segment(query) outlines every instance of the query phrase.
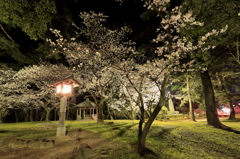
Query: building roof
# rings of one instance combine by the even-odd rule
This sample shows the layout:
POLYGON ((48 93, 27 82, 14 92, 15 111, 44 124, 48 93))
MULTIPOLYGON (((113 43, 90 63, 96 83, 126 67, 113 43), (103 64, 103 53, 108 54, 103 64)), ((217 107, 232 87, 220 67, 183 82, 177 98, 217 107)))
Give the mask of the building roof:
POLYGON ((86 100, 74 106, 76 108, 92 108, 97 106, 93 103, 93 102, 88 99, 86 99, 86 100))

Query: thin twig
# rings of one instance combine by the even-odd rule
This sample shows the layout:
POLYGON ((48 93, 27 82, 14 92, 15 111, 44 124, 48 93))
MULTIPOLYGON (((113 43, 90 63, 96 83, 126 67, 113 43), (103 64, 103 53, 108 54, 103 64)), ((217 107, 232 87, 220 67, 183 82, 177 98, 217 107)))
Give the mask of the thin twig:
POLYGON ((14 41, 10 36, 5 30, 1 24, 0 25, 0 26, 3 31, 10 40, 14 43, 16 43, 14 41))

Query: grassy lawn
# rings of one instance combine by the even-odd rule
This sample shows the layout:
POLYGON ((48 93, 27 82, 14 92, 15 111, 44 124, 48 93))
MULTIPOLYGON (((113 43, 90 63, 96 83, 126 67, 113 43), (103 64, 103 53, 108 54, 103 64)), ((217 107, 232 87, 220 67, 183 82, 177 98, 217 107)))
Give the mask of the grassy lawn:
MULTIPOLYGON (((155 153, 142 158, 149 158, 179 159, 212 158, 235 159, 240 158, 240 135, 218 129, 213 128, 209 126, 203 121, 198 122, 180 121, 155 121, 147 137, 147 147, 155 153)), ((67 121, 66 123, 68 131, 76 130, 80 128, 89 131, 101 134, 101 136, 110 140, 125 143, 127 144, 119 150, 113 150, 109 149, 110 158, 134 159, 141 158, 134 150, 136 148, 137 138, 138 120, 114 120, 112 125, 102 124, 97 124, 96 121, 67 121)), ((56 135, 56 130, 52 129, 48 130, 43 128, 40 132, 38 129, 42 126, 37 126, 37 122, 24 122, 22 123, 0 124, 0 139, 7 136, 15 136, 20 139, 27 138, 35 139, 42 138, 45 136, 52 136, 56 135)), ((223 124, 224 124, 240 131, 240 120, 229 121, 224 119, 223 124)), ((107 120, 104 122, 111 122, 107 120)))

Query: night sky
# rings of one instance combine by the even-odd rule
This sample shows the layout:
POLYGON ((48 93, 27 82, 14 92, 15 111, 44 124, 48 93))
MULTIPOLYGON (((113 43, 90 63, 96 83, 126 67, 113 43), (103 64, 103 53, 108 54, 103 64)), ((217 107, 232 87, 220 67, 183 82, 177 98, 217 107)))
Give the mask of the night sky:
MULTIPOLYGON (((97 13, 102 13, 110 17, 107 18, 106 26, 112 29, 117 29, 121 27, 126 25, 132 29, 133 31, 129 38, 137 43, 137 47, 144 46, 145 48, 150 47, 155 44, 150 41, 155 37, 156 33, 156 28, 159 24, 159 17, 158 19, 152 10, 151 14, 149 11, 145 17, 145 19, 141 18, 145 14, 147 9, 143 7, 143 1, 131 0, 125 1, 121 4, 112 0, 107 0, 101 1, 97 0, 79 1, 69 1, 61 0, 57 2, 57 12, 50 25, 49 23, 49 28, 59 29, 64 34, 70 34, 74 33, 74 27, 72 27, 72 22, 79 26, 81 20, 79 17, 79 12, 86 12, 93 11, 97 13)), ((7 26, 4 23, 3 25, 19 47, 20 52, 24 55, 32 59, 32 61, 24 63, 17 61, 13 58, 8 55, 4 54, 5 53, 0 54, 0 62, 9 63, 13 63, 8 65, 18 69, 24 66, 31 64, 35 64, 38 62, 39 58, 44 59, 45 54, 39 48, 44 46, 46 47, 44 40, 39 40, 35 41, 30 39, 20 28, 16 27, 12 28, 7 26)), ((46 38, 55 38, 50 31, 46 33, 46 38)), ((52 61, 57 61, 53 59, 52 61)))

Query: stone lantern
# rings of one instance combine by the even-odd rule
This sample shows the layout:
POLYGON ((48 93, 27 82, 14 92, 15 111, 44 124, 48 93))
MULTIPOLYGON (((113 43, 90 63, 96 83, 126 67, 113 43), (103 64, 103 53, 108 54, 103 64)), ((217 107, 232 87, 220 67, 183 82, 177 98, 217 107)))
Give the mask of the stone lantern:
POLYGON ((73 75, 72 75, 68 77, 60 80, 54 84, 50 86, 55 86, 56 90, 55 95, 59 97, 61 97, 60 108, 59 127, 58 125, 57 132, 57 137, 65 136, 66 134, 66 130, 65 121, 66 113, 67 97, 71 96, 73 93, 73 87, 76 87, 81 85, 74 77, 73 75))

